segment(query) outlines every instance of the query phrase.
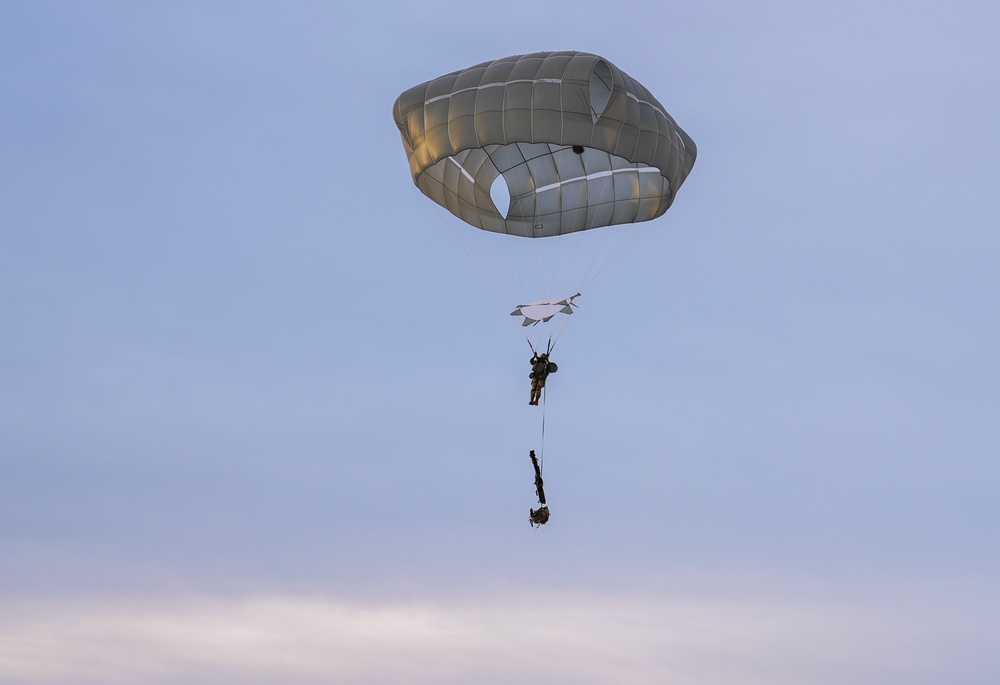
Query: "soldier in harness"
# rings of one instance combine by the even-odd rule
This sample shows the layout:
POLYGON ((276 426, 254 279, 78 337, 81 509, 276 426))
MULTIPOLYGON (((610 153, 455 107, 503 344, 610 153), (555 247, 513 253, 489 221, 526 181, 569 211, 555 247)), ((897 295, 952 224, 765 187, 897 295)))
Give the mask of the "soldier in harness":
POLYGON ((539 354, 535 352, 530 361, 532 366, 532 370, 528 377, 531 379, 531 391, 529 404, 537 406, 543 390, 547 378, 550 373, 555 373, 558 369, 557 365, 549 360, 548 352, 539 354))

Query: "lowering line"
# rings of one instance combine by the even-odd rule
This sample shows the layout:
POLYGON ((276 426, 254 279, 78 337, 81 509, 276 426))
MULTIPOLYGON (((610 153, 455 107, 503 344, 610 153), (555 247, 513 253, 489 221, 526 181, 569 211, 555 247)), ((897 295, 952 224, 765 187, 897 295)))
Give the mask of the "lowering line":
MULTIPOLYGON (((545 386, 542 386, 541 391, 542 418, 541 425, 541 435, 539 452, 537 458, 534 450, 530 450, 529 454, 535 473, 535 487, 540 506, 538 509, 530 508, 529 513, 529 523, 536 528, 548 522, 550 515, 546 502, 543 486, 544 454, 546 419, 546 406, 547 394, 545 386)), ((550 354, 553 347, 551 337, 548 342, 546 355, 550 354)))
POLYGON ((542 418, 541 429, 540 450, 539 452, 542 470, 544 470, 544 451, 545 437, 546 415, 546 401, 547 393, 544 387, 542 389, 542 418))

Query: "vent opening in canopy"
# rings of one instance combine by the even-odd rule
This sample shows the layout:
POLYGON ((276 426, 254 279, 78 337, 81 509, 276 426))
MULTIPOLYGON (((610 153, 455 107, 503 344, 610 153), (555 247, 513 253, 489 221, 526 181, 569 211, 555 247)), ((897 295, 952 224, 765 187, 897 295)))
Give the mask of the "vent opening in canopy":
POLYGON ((609 102, 613 86, 613 76, 608 63, 603 60, 599 60, 595 65, 590 81, 590 102, 594 123, 598 120, 609 102))
POLYGON ((493 182, 490 189, 490 196, 500 215, 506 220, 509 211, 511 198, 509 188, 503 174, 499 174, 493 182))

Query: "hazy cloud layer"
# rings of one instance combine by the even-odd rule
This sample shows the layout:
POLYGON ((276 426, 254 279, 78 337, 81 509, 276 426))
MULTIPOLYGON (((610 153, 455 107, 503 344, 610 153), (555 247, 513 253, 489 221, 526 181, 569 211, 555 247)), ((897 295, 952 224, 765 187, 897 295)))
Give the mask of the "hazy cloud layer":
POLYGON ((787 595, 753 599, 697 595, 641 596, 564 592, 362 603, 332 596, 263 596, 233 599, 179 597, 171 600, 125 599, 24 600, 8 603, 0 620, 0 680, 6 683, 353 683, 361 685, 544 682, 556 684, 627 682, 632 683, 816 685, 965 682, 984 682, 988 674, 1000 675, 997 660, 983 662, 984 655, 1000 651, 1000 604, 967 594, 947 599, 902 601, 892 588, 883 588, 867 601, 827 595, 821 599, 787 595))

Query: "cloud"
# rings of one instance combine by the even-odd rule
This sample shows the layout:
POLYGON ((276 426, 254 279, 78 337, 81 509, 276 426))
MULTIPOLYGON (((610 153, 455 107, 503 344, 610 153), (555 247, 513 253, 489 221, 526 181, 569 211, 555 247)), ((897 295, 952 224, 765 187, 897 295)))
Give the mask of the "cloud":
POLYGON ((683 595, 655 597, 568 592, 553 594, 495 595, 480 598, 428 599, 371 603, 326 596, 263 596, 233 599, 18 600, 8 603, 0 622, 0 680, 7 683, 261 683, 286 682, 379 684, 513 683, 531 681, 580 684, 613 682, 718 685, 734 683, 807 684, 937 682, 947 674, 965 682, 1000 672, 985 656, 999 651, 1000 612, 965 600, 894 603, 791 598, 755 600, 683 595))

